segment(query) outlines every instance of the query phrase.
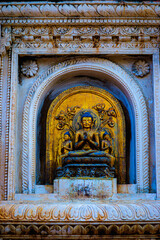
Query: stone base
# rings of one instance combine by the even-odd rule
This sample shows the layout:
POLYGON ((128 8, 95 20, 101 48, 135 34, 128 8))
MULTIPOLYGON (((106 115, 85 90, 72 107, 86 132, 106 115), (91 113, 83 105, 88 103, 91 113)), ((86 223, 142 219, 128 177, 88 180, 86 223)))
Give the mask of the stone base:
POLYGON ((85 198, 89 197, 94 198, 107 198, 111 197, 114 193, 117 193, 117 179, 115 178, 110 179, 98 178, 69 178, 71 179, 65 178, 61 178, 59 179, 55 179, 54 182, 54 193, 56 193, 60 195, 61 196, 65 196, 76 197, 81 198, 79 197, 85 198))

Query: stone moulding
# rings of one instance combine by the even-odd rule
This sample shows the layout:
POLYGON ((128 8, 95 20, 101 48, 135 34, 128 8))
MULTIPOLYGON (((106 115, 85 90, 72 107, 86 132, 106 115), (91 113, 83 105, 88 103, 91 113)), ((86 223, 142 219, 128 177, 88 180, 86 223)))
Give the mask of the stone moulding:
POLYGON ((51 86, 56 83, 57 79, 63 76, 68 73, 73 73, 83 71, 92 71, 97 72, 100 74, 105 74, 107 78, 107 76, 111 76, 121 87, 129 97, 134 109, 136 130, 135 129, 136 141, 136 149, 137 181, 138 192, 148 192, 149 188, 149 162, 148 149, 149 145, 148 138, 148 116, 147 109, 144 97, 140 89, 135 80, 120 67, 114 63, 109 61, 105 59, 97 58, 75 58, 58 64, 51 67, 45 72, 40 76, 37 79, 30 89, 27 97, 25 102, 23 116, 23 127, 22 134, 23 138, 22 157, 22 187, 23 193, 31 193, 35 192, 35 176, 36 154, 36 127, 37 115, 38 107, 40 103, 44 99, 45 95, 50 87, 51 86))
POLYGON ((134 236, 138 234, 138 239, 144 239, 142 235, 147 235, 147 239, 155 239, 154 236, 159 234, 159 224, 155 222, 156 223, 143 223, 139 222, 135 223, 112 223, 114 222, 108 223, 101 222, 99 223, 85 223, 87 224, 80 223, 76 224, 70 223, 64 224, 66 223, 52 223, 46 224, 48 223, 42 223, 38 224, 36 223, 32 223, 28 224, 23 222, 18 224, 0 224, 0 231, 1 237, 12 239, 19 239, 24 239, 29 237, 29 239, 35 239, 51 239, 51 235, 55 239, 84 239, 91 239, 93 236, 95 240, 109 239, 113 239, 113 234, 115 239, 129 239, 134 236), (122 235, 122 237, 115 238, 115 235, 122 235), (35 238, 31 238, 32 235, 35 238))
POLYGON ((64 3, 56 3, 48 2, 47 4, 43 2, 33 3, 11 3, 13 4, 1 3, 0 6, 0 18, 19 17, 69 17, 73 18, 80 17, 102 17, 100 18, 107 17, 117 17, 121 18, 125 17, 129 18, 138 17, 147 19, 152 18, 158 18, 160 15, 160 7, 157 2, 138 4, 140 3, 133 3, 125 2, 127 3, 103 2, 104 1, 99 2, 93 1, 95 2, 80 2, 76 2, 64 3))
POLYGON ((132 221, 139 221, 143 222, 152 221, 160 221, 160 201, 145 201, 142 203, 138 202, 123 202, 110 203, 82 203, 72 203, 66 202, 56 203, 52 204, 52 203, 24 203, 22 204, 17 202, 11 203, 1 202, 0 207, 0 222, 16 221, 17 222, 41 222, 45 221, 50 222, 75 222, 107 222, 111 221, 113 222, 122 221, 122 220, 127 222, 132 221))

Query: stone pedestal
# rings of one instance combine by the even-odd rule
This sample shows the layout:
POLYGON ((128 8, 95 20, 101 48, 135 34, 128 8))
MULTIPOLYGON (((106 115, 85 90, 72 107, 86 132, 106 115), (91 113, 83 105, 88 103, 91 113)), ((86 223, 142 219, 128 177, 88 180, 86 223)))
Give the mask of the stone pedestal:
POLYGON ((114 194, 112 193, 117 193, 117 179, 115 178, 110 179, 98 178, 71 178, 69 179, 65 178, 61 178, 59 179, 55 179, 54 182, 54 193, 56 193, 62 196, 75 197, 80 197, 85 198, 83 197, 103 198, 107 198, 112 196, 114 194))

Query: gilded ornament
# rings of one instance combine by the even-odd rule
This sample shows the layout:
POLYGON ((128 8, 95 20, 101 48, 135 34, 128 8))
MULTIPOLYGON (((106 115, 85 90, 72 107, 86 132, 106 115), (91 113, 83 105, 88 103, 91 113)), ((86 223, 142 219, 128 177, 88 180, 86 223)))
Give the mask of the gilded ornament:
POLYGON ((56 177, 76 177, 80 176, 85 177, 96 177, 111 178, 117 176, 120 183, 125 181, 126 168, 125 157, 125 125, 123 112, 117 100, 107 92, 98 88, 92 87, 75 87, 64 92, 53 101, 49 109, 47 116, 47 137, 46 168, 47 176, 52 176, 54 171, 56 170, 56 177), (120 171, 118 174, 118 170, 117 166, 119 166, 120 171), (76 105, 72 105, 73 102, 76 105))

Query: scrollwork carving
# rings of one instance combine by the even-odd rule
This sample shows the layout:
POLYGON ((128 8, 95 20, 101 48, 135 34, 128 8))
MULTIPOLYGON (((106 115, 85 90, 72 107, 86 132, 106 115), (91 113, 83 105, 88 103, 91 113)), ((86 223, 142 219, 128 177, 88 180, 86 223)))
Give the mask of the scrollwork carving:
POLYGON ((60 130, 64 129, 65 126, 68 126, 72 131, 72 122, 74 115, 75 117, 76 111, 77 109, 81 107, 79 106, 74 106, 72 107, 67 107, 67 108, 66 112, 62 111, 60 111, 60 112, 56 117, 55 115, 55 119, 59 121, 57 125, 57 129, 60 130))
POLYGON ((97 104, 94 106, 93 107, 98 113, 100 117, 101 121, 101 127, 104 127, 107 123, 111 128, 114 127, 115 123, 113 119, 113 117, 116 118, 117 116, 114 108, 112 107, 107 110, 105 110, 105 105, 103 104, 97 104))

